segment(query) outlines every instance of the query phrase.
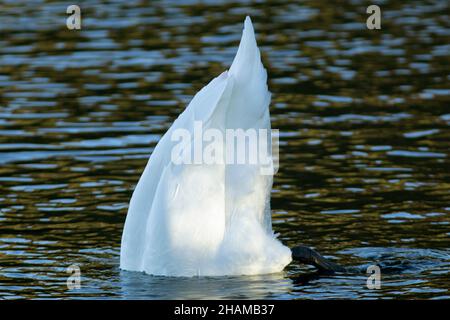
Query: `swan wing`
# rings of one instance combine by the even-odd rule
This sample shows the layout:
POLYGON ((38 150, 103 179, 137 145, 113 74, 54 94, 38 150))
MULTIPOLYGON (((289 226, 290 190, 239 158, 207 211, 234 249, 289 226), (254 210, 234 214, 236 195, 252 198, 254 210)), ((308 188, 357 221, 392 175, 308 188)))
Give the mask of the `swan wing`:
MULTIPOLYGON (((143 271, 150 274, 174 276, 254 274, 280 272, 291 260, 291 251, 276 239, 271 227, 270 204, 270 194, 273 176, 261 173, 261 163, 230 163, 178 162, 187 154, 193 155, 204 138, 195 135, 196 127, 200 122, 203 130, 212 129, 226 137, 227 130, 266 130, 270 133, 270 116, 269 112, 270 96, 267 85, 267 73, 262 64, 251 21, 247 16, 238 51, 229 71, 222 74, 197 93, 185 110, 173 124, 155 148, 132 196, 122 238, 121 257, 121 269, 143 271), (182 145, 172 139, 182 131, 187 133, 188 138, 182 145)), ((218 140, 213 140, 201 147, 202 155, 206 148, 214 146, 224 161, 230 152, 237 153, 237 145, 229 148, 218 140)), ((266 138, 270 145, 270 135, 266 138)))

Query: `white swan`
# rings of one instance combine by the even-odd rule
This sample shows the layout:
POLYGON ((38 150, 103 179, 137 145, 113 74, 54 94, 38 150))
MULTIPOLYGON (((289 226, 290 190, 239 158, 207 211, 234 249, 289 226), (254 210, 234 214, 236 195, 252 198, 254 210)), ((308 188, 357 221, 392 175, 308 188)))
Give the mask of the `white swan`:
POLYGON ((202 121, 204 127, 217 129, 222 132, 226 129, 270 129, 270 117, 269 112, 270 94, 267 87, 267 74, 262 64, 251 21, 247 16, 238 51, 230 69, 211 81, 207 86, 197 93, 187 107, 157 144, 135 189, 131 199, 122 238, 120 264, 122 270, 143 271, 149 274, 169 276, 192 276, 247 275, 279 272, 292 261, 291 251, 278 240, 272 231, 270 207, 270 194, 273 175, 261 175, 259 164, 176 164, 170 159, 176 143, 170 137, 176 130, 182 128, 193 133, 195 121, 202 121))

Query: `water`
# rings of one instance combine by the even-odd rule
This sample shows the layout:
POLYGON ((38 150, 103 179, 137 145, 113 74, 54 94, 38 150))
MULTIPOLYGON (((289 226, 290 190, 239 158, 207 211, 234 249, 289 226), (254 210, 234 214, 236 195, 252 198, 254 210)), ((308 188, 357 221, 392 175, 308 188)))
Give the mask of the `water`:
POLYGON ((273 298, 277 299, 376 298, 450 298, 450 176, 449 167, 450 81, 448 1, 382 2, 382 30, 373 31, 365 29, 366 3, 357 1, 340 2, 330 7, 327 1, 258 1, 116 1, 103 5, 79 1, 82 11, 82 31, 68 31, 65 26, 67 3, 52 1, 22 1, 2 1, 0 16, 0 298, 273 298), (131 193, 155 144, 197 90, 232 64, 246 13, 252 16, 262 55, 270 77, 272 127, 281 129, 281 159, 272 194, 273 227, 287 245, 305 244, 342 264, 364 267, 377 262, 383 267, 381 290, 366 289, 366 275, 319 276, 311 268, 292 264, 282 274, 248 277, 174 279, 122 271, 118 267, 121 234, 131 193), (80 290, 66 289, 67 267, 78 263, 83 274, 80 290))

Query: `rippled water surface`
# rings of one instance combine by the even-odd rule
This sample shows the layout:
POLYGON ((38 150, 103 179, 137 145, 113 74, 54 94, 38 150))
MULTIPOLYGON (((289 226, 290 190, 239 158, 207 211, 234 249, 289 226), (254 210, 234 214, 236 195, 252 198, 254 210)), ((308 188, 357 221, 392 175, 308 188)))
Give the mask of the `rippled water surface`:
POLYGON ((68 31, 65 25, 67 3, 60 1, 2 1, 0 5, 0 298, 219 298, 323 299, 328 298, 450 298, 450 174, 449 170, 450 108, 450 30, 447 1, 382 2, 382 30, 366 30, 366 3, 357 1, 303 1, 110 1, 101 6, 93 1, 78 1, 82 11, 82 31, 68 31), (308 267, 292 265, 282 274, 253 277, 173 279, 118 270, 121 234, 131 193, 157 141, 194 95, 205 84, 229 67, 235 54, 246 14, 251 14, 270 81, 272 126, 281 130, 280 169, 273 186, 272 203, 274 229, 286 245, 304 244, 315 248, 341 264, 365 267, 376 262, 391 272, 383 274, 381 290, 366 289, 366 275, 320 276, 308 267), (82 273, 82 289, 68 291, 66 267, 78 263, 82 273))

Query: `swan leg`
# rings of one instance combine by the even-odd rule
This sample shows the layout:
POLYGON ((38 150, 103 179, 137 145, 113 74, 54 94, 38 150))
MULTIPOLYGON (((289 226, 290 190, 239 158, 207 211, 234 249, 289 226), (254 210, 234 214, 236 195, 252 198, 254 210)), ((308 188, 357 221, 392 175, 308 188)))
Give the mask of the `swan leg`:
POLYGON ((320 254, 316 251, 308 247, 304 246, 297 246, 291 249, 293 261, 294 260, 304 264, 312 265, 319 269, 319 271, 327 273, 343 272, 347 272, 347 269, 337 264, 332 262, 325 258, 320 254))

